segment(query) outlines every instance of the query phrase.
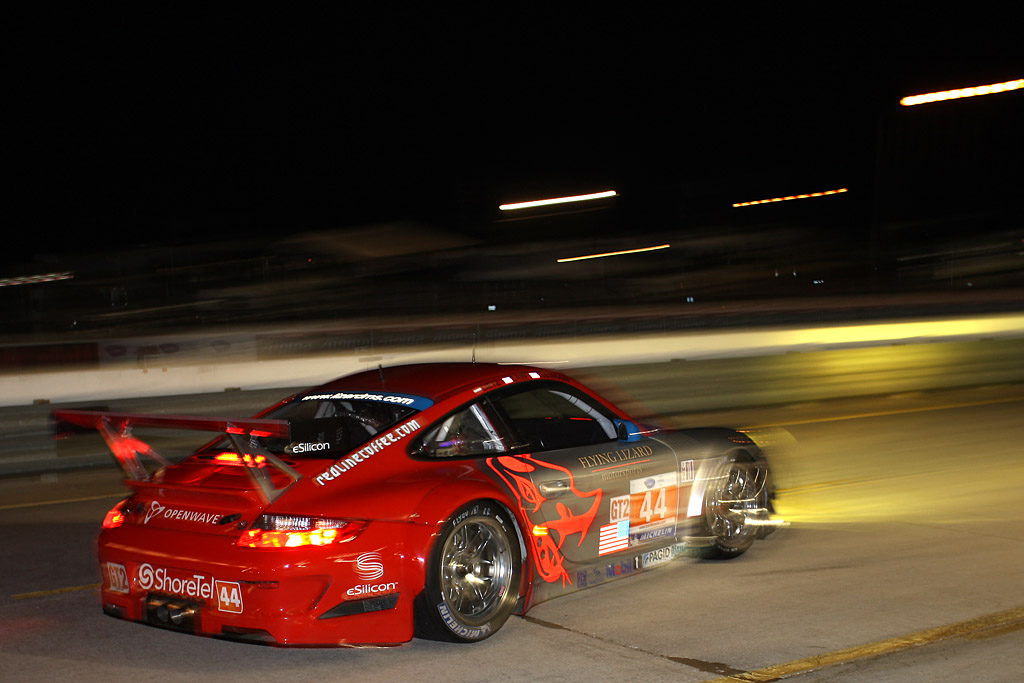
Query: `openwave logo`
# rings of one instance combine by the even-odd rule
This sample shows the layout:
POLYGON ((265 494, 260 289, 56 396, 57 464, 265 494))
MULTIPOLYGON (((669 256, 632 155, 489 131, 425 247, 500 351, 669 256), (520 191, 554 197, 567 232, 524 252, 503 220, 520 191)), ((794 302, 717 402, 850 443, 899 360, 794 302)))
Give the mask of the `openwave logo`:
POLYGON ((149 521, 155 517, 162 517, 166 520, 177 520, 189 522, 196 522, 204 524, 216 524, 222 516, 218 513, 211 513, 201 512, 180 508, 170 508, 155 500, 150 502, 145 514, 143 524, 148 524, 149 521))
POLYGON ((384 569, 381 556, 379 552, 369 552, 361 554, 357 557, 355 571, 358 577, 363 581, 373 581, 381 578, 384 573, 384 569))
POLYGON ((165 510, 165 506, 153 499, 150 504, 149 508, 146 513, 144 524, 147 524, 153 517, 158 515, 165 510))

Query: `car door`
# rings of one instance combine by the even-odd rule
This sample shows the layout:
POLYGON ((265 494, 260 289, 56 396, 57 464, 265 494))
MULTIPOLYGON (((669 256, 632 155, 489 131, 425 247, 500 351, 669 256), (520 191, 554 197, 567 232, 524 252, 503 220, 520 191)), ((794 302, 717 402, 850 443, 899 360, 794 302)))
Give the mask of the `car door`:
POLYGON ((637 427, 614 416, 587 395, 559 382, 535 382, 497 390, 458 410, 429 428, 412 454, 432 458, 475 458, 483 471, 502 483, 516 501, 520 517, 528 521, 524 540, 531 545, 535 573, 541 580, 534 592, 538 601, 634 572, 654 560, 667 559, 667 555, 651 553, 675 542, 678 475, 674 450, 659 441, 642 437, 637 427))
POLYGON ((564 561, 575 567, 602 563, 611 556, 675 542, 678 482, 675 451, 658 441, 620 432, 617 418, 607 413, 597 402, 567 386, 554 383, 496 395, 490 399, 498 416, 516 441, 515 456, 528 472, 539 502, 535 511, 564 561))

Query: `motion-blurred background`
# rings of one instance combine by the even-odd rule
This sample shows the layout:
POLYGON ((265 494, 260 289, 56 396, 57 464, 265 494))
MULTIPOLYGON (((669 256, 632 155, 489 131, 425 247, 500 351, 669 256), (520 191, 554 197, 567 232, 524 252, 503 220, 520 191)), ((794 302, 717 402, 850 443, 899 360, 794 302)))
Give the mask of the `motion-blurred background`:
POLYGON ((22 16, 9 46, 6 227, 0 281, 5 366, 22 367, 84 353, 55 342, 265 324, 317 323, 363 330, 396 322, 418 329, 472 322, 517 326, 654 316, 674 326, 755 324, 772 315, 864 316, 912 311, 1017 309, 1024 298, 1024 227, 1020 218, 1022 90, 903 107, 901 97, 983 85, 1017 83, 1024 73, 1019 33, 993 17, 972 29, 963 21, 906 10, 829 19, 808 2, 769 12, 750 4, 724 10, 660 9, 575 12, 538 6, 500 10, 258 11, 94 8, 22 16), (613 195, 585 202, 503 210, 507 203, 612 191, 613 195))

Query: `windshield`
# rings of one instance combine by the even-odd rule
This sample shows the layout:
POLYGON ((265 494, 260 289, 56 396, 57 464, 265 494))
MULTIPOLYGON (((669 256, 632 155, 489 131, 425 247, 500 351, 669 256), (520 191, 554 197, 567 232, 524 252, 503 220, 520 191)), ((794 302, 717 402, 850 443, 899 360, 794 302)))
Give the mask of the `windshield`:
MULTIPOLYGON (((331 398, 306 395, 285 404, 263 417, 288 420, 291 425, 291 440, 263 437, 258 439, 259 446, 274 454, 295 457, 337 458, 356 448, 417 412, 416 407, 377 400, 373 397, 368 400, 331 398)), ((231 440, 224 438, 204 449, 204 453, 234 449, 231 440)))

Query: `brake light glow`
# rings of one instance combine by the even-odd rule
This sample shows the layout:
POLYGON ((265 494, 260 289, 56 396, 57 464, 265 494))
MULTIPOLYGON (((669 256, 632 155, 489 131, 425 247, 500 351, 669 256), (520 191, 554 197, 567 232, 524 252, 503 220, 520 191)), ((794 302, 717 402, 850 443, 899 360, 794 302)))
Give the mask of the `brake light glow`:
POLYGON ((244 531, 236 543, 240 546, 261 549, 273 549, 331 545, 352 540, 365 528, 367 522, 284 515, 261 515, 251 528, 244 531))
POLYGON ((215 461, 223 463, 236 464, 243 464, 249 466, 263 467, 266 463, 266 456, 259 455, 241 454, 230 452, 225 452, 219 454, 214 457, 215 461))
POLYGON ((243 435, 247 434, 256 437, 265 437, 272 436, 272 432, 253 429, 249 430, 229 425, 225 431, 229 434, 243 435))
POLYGON ((117 503, 112 509, 107 512, 102 523, 103 529, 112 529, 120 527, 125 521, 126 517, 124 511, 130 500, 126 498, 117 503))

